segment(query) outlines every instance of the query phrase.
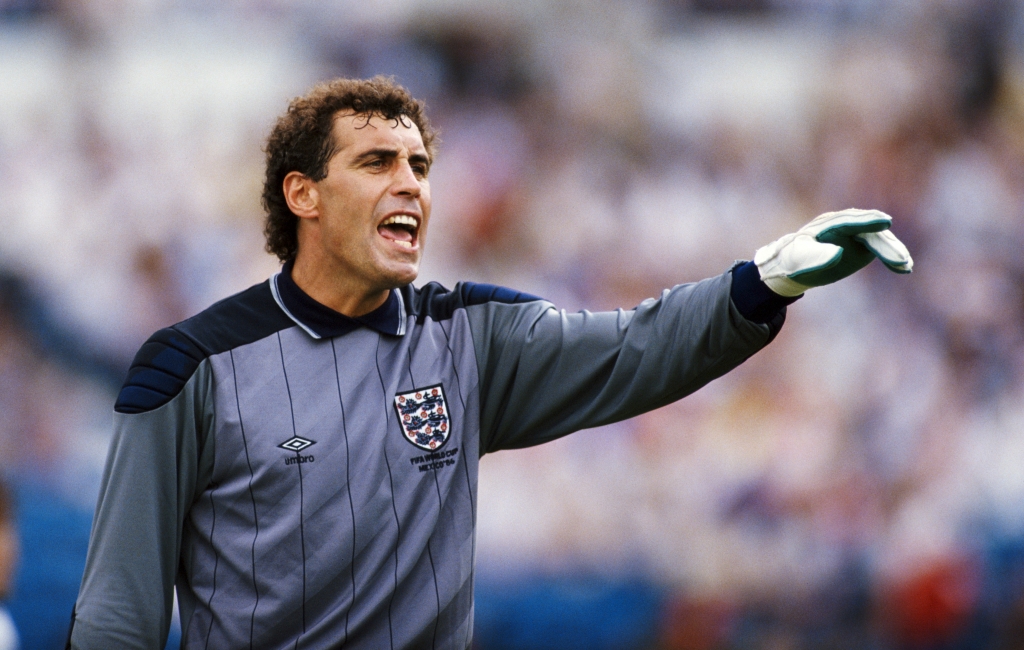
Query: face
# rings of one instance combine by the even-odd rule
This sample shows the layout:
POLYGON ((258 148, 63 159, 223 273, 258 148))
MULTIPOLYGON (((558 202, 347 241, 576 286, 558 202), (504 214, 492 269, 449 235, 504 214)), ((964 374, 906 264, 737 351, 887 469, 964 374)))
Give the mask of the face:
MULTIPOLYGON (((335 118, 333 133, 338 150, 329 162, 326 178, 314 183, 310 196, 314 209, 317 233, 311 243, 320 248, 321 261, 349 282, 368 292, 382 291, 411 283, 417 276, 430 213, 429 158, 418 128, 409 119, 391 120, 363 115, 341 114, 335 118)), ((300 232, 300 256, 303 241, 300 232)))

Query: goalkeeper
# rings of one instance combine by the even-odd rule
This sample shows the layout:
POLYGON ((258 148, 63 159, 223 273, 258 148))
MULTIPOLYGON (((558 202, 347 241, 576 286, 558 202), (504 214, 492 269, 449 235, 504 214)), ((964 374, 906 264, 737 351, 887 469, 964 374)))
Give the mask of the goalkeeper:
POLYGON ((535 445, 584 429, 623 419, 677 400, 734 368, 770 342, 782 326, 786 307, 809 288, 837 281, 878 258, 895 273, 910 273, 912 260, 879 211, 848 210, 825 214, 717 277, 675 287, 629 311, 567 314, 541 298, 498 287, 469 283, 414 287, 430 219, 434 135, 420 103, 386 78, 325 83, 293 101, 268 138, 264 204, 267 209, 267 248, 285 264, 279 274, 149 338, 137 355, 115 405, 115 428, 96 510, 86 566, 67 645, 74 648, 163 648, 177 591, 184 648, 467 648, 471 647, 478 462, 483 453, 535 445))

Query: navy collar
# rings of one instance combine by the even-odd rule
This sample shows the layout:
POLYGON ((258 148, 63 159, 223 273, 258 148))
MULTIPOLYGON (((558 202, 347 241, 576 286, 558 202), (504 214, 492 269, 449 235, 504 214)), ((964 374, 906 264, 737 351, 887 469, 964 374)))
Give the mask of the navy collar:
POLYGON ((281 271, 270 279, 270 286, 274 299, 289 318, 315 339, 335 337, 348 333, 362 326, 368 327, 384 334, 400 336, 405 334, 406 310, 399 290, 391 290, 385 302, 372 312, 356 318, 344 315, 318 302, 303 291, 294 281, 291 276, 293 261, 284 265, 281 271))

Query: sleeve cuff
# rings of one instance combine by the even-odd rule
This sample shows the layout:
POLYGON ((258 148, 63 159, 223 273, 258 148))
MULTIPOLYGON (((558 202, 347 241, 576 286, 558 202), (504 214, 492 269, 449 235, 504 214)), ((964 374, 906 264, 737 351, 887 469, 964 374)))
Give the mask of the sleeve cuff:
POLYGON ((762 282, 756 265, 752 261, 736 265, 732 270, 731 298, 738 311, 747 319, 758 324, 767 324, 782 312, 786 306, 798 300, 802 295, 791 297, 783 297, 773 292, 762 282))

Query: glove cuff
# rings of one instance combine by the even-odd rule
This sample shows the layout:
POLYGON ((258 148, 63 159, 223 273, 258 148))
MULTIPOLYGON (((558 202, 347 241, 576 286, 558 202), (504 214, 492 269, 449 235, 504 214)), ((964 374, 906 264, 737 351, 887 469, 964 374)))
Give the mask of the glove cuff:
POLYGON ((800 297, 809 287, 784 276, 777 276, 772 278, 762 279, 763 283, 773 292, 781 297, 800 297))

